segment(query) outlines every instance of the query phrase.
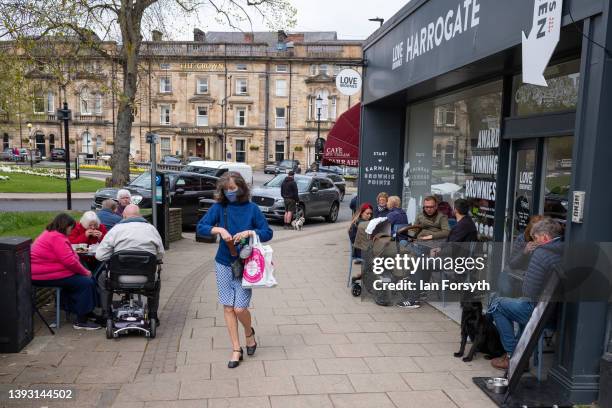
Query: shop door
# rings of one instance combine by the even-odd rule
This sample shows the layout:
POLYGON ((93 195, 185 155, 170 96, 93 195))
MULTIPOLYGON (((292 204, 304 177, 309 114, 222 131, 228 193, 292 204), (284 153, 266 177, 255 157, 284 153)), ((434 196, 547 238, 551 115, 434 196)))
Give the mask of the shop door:
POLYGON ((512 148, 511 177, 511 187, 509 207, 513 212, 507 217, 508 223, 506 233, 507 242, 513 242, 519 234, 524 233, 530 217, 536 214, 540 214, 551 217, 565 227, 567 220, 572 168, 572 159, 573 137, 569 136, 540 139, 531 139, 514 142, 512 148))

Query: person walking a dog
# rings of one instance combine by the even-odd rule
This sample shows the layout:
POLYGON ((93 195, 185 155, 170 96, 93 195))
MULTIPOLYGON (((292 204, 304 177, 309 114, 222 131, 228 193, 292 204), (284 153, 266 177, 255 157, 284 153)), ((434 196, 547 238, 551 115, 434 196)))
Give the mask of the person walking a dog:
POLYGON ((281 185, 281 195, 284 200, 285 207, 284 220, 284 229, 290 229, 292 220, 297 208, 297 203, 299 200, 299 196, 297 184, 294 179, 294 171, 289 171, 286 178, 283 181, 281 185))
POLYGON ((502 370, 507 370, 510 358, 515 349, 518 339, 514 331, 514 321, 522 328, 527 324, 545 286, 554 270, 562 261, 563 244, 561 240, 561 225, 549 217, 545 217, 534 225, 531 231, 531 236, 538 246, 534 249, 524 276, 522 290, 522 297, 517 299, 503 297, 495 298, 487 312, 492 315, 507 355, 491 360, 492 367, 502 370))

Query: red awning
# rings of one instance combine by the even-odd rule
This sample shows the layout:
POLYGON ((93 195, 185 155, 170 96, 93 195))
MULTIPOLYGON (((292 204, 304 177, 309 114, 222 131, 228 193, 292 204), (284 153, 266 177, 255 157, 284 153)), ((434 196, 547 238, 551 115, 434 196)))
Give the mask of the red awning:
POLYGON ((359 139, 360 115, 361 105, 358 103, 342 114, 337 120, 335 124, 328 134, 325 145, 325 149, 323 159, 323 165, 329 165, 334 164, 355 167, 359 167, 359 139))

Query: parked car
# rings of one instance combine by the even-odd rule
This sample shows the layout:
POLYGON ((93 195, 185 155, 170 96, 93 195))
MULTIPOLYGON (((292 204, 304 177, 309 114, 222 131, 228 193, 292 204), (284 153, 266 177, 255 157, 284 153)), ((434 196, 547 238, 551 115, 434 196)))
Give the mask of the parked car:
POLYGON ((244 163, 204 160, 206 161, 195 161, 190 163, 183 168, 183 171, 209 175, 217 177, 221 177, 225 172, 232 171, 240 173, 249 186, 253 184, 253 172, 251 166, 244 163))
MULTIPOLYGON (((327 166, 319 165, 318 173, 325 173, 342 174, 343 172, 342 168, 339 166, 327 166)), ((312 168, 309 168, 306 172, 306 173, 310 173, 315 172, 312 168)))
POLYGON ((55 160, 61 161, 65 161, 66 159, 66 153, 65 149, 61 148, 55 148, 51 150, 50 159, 52 161, 57 161, 55 160))
MULTIPOLYGON (((325 177, 306 175, 296 175, 295 180, 298 186, 299 200, 297 212, 298 217, 302 216, 307 219, 308 218, 321 216, 325 218, 327 222, 333 223, 337 220, 340 203, 340 193, 331 180, 325 177)), ((266 218, 273 220, 283 220, 285 210, 284 203, 280 193, 280 187, 286 176, 285 174, 279 174, 261 187, 252 189, 251 197, 251 201, 258 205, 266 218)))
MULTIPOLYGON (((199 205, 199 200, 203 198, 213 198, 218 178, 213 176, 185 172, 163 171, 161 173, 165 174, 169 177, 170 185, 170 201, 171 207, 177 207, 182 209, 182 222, 184 226, 192 226, 198 223, 199 217, 198 209, 199 205)), ((151 176, 149 172, 145 172, 139 176, 126 186, 124 188, 130 191, 132 195, 132 202, 142 208, 151 208, 151 176)), ((116 188, 104 188, 95 192, 94 201, 91 206, 92 209, 99 209, 103 201, 107 199, 115 199, 118 189, 116 188)))
POLYGON ((288 173, 289 171, 293 171, 298 174, 301 173, 301 166, 299 160, 290 160, 286 159, 281 161, 275 166, 273 174, 288 173))
POLYGON ((344 178, 340 175, 333 173, 316 173, 308 172, 307 174, 312 176, 316 176, 330 179, 333 183, 338 189, 340 193, 340 201, 343 201, 344 197, 346 193, 346 182, 344 178))
POLYGON ((166 155, 162 157, 159 164, 176 165, 180 165, 182 164, 180 159, 175 156, 171 155, 166 155))
POLYGON ((202 158, 197 156, 190 156, 186 158, 184 162, 185 162, 185 164, 191 163, 197 161, 202 161, 202 158))
POLYGON ((5 148, 0 154, 0 159, 6 161, 12 161, 16 160, 16 158, 13 152, 13 148, 5 148))
POLYGON ((280 162, 278 161, 275 162, 266 164, 264 168, 264 174, 275 174, 277 173, 277 169, 280 162))

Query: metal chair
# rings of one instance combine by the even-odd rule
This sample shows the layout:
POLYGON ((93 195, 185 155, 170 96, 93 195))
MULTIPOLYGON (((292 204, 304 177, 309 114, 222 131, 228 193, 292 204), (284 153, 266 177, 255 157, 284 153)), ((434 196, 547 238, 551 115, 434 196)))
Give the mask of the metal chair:
MULTIPOLYGON (((35 312, 40 318, 54 336, 55 332, 51 329, 54 328, 59 329, 61 325, 61 294, 62 288, 58 287, 36 286, 33 281, 32 288, 32 305, 35 312), (36 289, 49 288, 54 290, 55 294, 55 323, 48 323, 41 313, 36 304, 36 289)), ((68 317, 68 312, 66 312, 66 313, 68 317)))

